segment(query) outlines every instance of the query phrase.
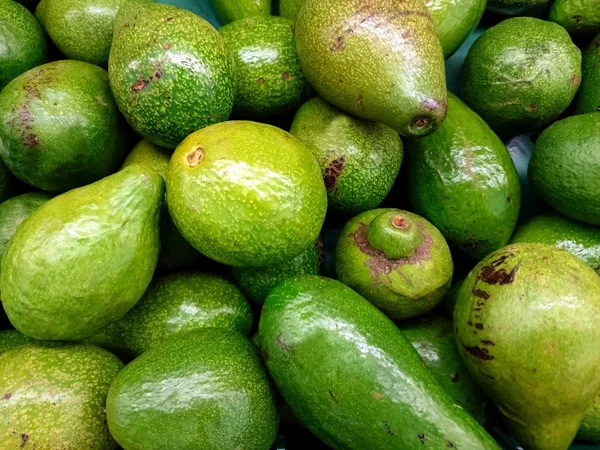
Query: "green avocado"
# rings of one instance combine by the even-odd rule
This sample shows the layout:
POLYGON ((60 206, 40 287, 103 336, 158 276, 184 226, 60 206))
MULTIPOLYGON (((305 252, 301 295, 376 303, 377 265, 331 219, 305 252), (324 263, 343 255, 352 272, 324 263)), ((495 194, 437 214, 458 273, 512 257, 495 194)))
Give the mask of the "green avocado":
POLYGON ((484 429, 447 394, 427 369, 416 351, 395 325, 360 295, 338 281, 316 276, 304 275, 282 281, 268 296, 262 312, 259 327, 261 346, 271 376, 298 419, 333 450, 398 449, 407 450, 456 448, 468 450, 501 449, 484 429))
POLYGON ((112 95, 106 70, 84 62, 67 60, 49 63, 31 70, 14 79, 0 94, 0 156, 11 171, 22 180, 38 188, 50 191, 62 191, 89 184, 114 172, 122 162, 128 148, 127 129, 126 124, 119 112, 112 95))
POLYGON ((555 0, 550 9, 548 20, 555 22, 564 27, 569 33, 576 34, 595 34, 600 32, 600 7, 597 0, 555 0))
POLYGON ((485 31, 477 40, 470 49, 461 72, 461 87, 463 100, 488 123, 493 130, 502 135, 514 135, 542 129, 556 118, 569 106, 577 91, 581 81, 581 52, 573 43, 568 33, 557 24, 530 17, 518 17, 505 20, 485 31))
POLYGON ((487 5, 487 10, 499 14, 510 16, 519 15, 528 11, 538 6, 548 3, 550 0, 488 0, 487 5))
POLYGON ((471 271, 459 292, 454 312, 454 323, 458 348, 470 372, 487 395, 495 402, 517 440, 524 448, 534 450, 556 450, 568 448, 586 412, 600 391, 600 380, 597 369, 600 365, 600 347, 596 345, 600 338, 600 277, 581 260, 564 250, 543 244, 521 243, 508 246, 487 256, 471 271))
POLYGON ((3 202, 16 195, 19 191, 21 187, 21 182, 12 174, 0 158, 0 202, 3 202))
POLYGON ((156 144, 173 149, 189 134, 211 124, 227 120, 231 112, 235 94, 235 81, 233 71, 233 61, 221 36, 207 21, 192 12, 165 4, 149 3, 138 5, 126 5, 120 9, 116 19, 113 42, 109 59, 109 72, 110 84, 119 108, 136 132, 156 144))
POLYGON ((106 423, 105 402, 109 386, 123 365, 115 356, 95 346, 69 343, 31 343, 0 353, 0 418, 0 449, 5 450, 19 449, 116 450, 118 446, 111 436, 106 423))
POLYGON ((132 166, 90 185, 67 192, 48 201, 19 226, 4 254, 1 265, 0 282, 3 306, 13 326, 24 334, 37 339, 58 340, 79 340, 94 334, 111 322, 121 318, 142 296, 151 280, 155 268, 159 250, 158 217, 164 193, 164 184, 162 178, 150 170, 132 166))
POLYGON ((271 0, 211 0, 212 3, 219 17, 223 23, 227 24, 230 22, 241 20, 249 17, 260 16, 269 16, 271 13, 271 0))
POLYGON ((546 129, 538 138, 529 163, 528 172, 529 181, 537 193, 552 207, 568 217, 594 225, 600 225, 600 183, 597 176, 600 171, 600 111, 568 117, 555 123, 546 129))
POLYGON ((391 189, 400 169, 403 157, 403 146, 399 136, 394 130, 386 125, 365 120, 346 114, 328 103, 322 97, 315 97, 304 104, 296 113, 290 132, 308 147, 319 162, 328 195, 328 207, 330 211, 348 214, 356 214, 379 206, 391 189))
POLYGON ((16 330, 12 329, 10 330, 4 330, 0 331, 0 354, 12 349, 23 346, 32 342, 35 340, 23 334, 16 330))
POLYGON ((276 437, 278 422, 275 397, 256 347, 246 338, 237 332, 229 330, 205 329, 176 335, 148 351, 127 366, 117 377, 110 387, 106 407, 110 432, 125 450, 163 450, 167 449, 188 450, 206 449, 217 450, 245 449, 268 450, 276 437))
POLYGON ((575 100, 575 110, 576 114, 581 114, 600 111, 600 35, 598 35, 590 44, 584 52, 582 58, 582 78, 581 85, 575 100))
POLYGON ((279 10, 280 16, 284 17, 294 22, 296 21, 299 11, 305 0, 279 0, 279 10))
POLYGON ((587 411, 576 435, 577 439, 588 440, 600 440, 600 396, 594 400, 591 407, 587 411))
POLYGON ((197 249, 208 257, 228 265, 240 267, 267 267, 292 259, 317 240, 325 217, 327 202, 326 191, 318 164, 308 149, 290 134, 274 126, 247 121, 232 121, 211 126, 192 134, 177 148, 171 160, 167 179, 168 207, 175 224, 185 238, 197 249))
POLYGON ((377 122, 385 123, 404 136, 423 136, 433 131, 443 122, 446 112, 446 89, 443 51, 437 36, 434 22, 422 0, 373 0, 366 2, 351 0, 326 1, 320 0, 306 0, 299 12, 296 22, 297 49, 302 68, 309 82, 322 97, 339 108, 353 115, 377 122))
POLYGON ((406 150, 406 170, 408 197, 415 212, 425 217, 437 227, 452 246, 473 259, 478 260, 508 243, 518 218, 521 198, 518 174, 507 150, 502 142, 479 116, 453 95, 449 94, 447 119, 437 131, 423 139, 408 139, 406 150))

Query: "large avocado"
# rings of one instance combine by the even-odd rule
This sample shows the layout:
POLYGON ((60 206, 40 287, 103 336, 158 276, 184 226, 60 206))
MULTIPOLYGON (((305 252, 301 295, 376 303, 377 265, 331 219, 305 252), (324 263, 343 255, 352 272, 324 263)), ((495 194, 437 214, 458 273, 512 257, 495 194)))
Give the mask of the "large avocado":
POLYGON ((598 35, 590 44, 584 52, 582 58, 582 82, 575 101, 575 112, 578 114, 600 111, 600 35, 598 35))
POLYGON ((600 6, 596 0, 556 0, 552 3, 549 14, 548 20, 558 23, 573 34, 595 34, 600 32, 600 6))
POLYGON ((271 13, 271 0, 211 0, 212 3, 216 10, 219 17, 225 24, 250 17, 259 16, 269 16, 271 13))

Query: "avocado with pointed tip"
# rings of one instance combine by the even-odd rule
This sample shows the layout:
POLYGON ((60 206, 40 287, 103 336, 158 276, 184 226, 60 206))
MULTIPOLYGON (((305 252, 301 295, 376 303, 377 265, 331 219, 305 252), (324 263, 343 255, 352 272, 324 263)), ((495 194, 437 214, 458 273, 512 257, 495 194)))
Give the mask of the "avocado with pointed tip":
POLYGON ((510 16, 519 15, 539 6, 548 3, 550 0, 488 0, 487 5, 487 10, 499 14, 510 16))
POLYGON ((548 16, 548 20, 555 22, 564 27, 569 33, 576 34, 595 34, 600 32, 600 9, 597 0, 555 0, 552 4, 548 16))
POLYGON ((216 10, 219 17, 225 25, 226 24, 235 21, 257 16, 269 16, 271 13, 271 0, 211 0, 212 4, 216 10))
POLYGON ((590 44, 583 53, 582 60, 582 78, 581 85, 575 100, 575 113, 581 114, 600 111, 600 35, 598 35, 590 44))

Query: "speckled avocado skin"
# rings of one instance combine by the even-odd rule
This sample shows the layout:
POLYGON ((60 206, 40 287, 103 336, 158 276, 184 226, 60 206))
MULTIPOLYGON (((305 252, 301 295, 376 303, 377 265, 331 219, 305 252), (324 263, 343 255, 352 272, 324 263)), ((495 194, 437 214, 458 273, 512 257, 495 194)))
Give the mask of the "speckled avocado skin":
POLYGON ((14 196, 18 193, 21 183, 10 171, 2 161, 0 158, 0 202, 3 202, 8 199, 14 196))
POLYGON ((531 9, 549 2, 549 0, 488 0, 487 5, 487 9, 492 12, 509 16, 519 15, 531 9))
POLYGON ((590 44, 584 52, 582 58, 582 82, 575 101, 575 110, 576 114, 581 114, 600 111, 600 35, 598 35, 590 44))
POLYGON ((564 27, 568 31, 573 34, 594 34, 600 32, 600 8, 596 0, 555 0, 552 4, 550 10, 548 20, 555 22, 564 27))
POLYGON ((566 30, 554 23, 528 17, 518 17, 505 20, 485 31, 470 49, 461 72, 461 87, 463 100, 488 123, 493 130, 502 135, 513 135, 541 129, 561 114, 570 104, 581 82, 581 52, 573 43, 566 30))
POLYGON ((117 377, 110 388, 106 406, 110 431, 120 445, 126 450, 163 450, 167 449, 190 450, 204 449, 225 450, 268 450, 276 437, 278 424, 275 397, 256 348, 247 338, 234 331, 207 329, 174 336, 159 346, 148 351, 126 367, 117 377))
POLYGON ((0 353, 0 399, 0 450, 26 449, 63 450, 110 450, 118 448, 110 434, 106 422, 105 401, 110 384, 123 366, 115 356, 93 345, 57 343, 33 343, 0 353))
POLYGON ((16 330, 12 329, 10 330, 4 330, 0 331, 0 354, 12 349, 23 346, 30 343, 35 340, 23 334, 16 330))
POLYGON ((315 97, 304 104, 295 115, 290 132, 310 149, 320 165, 328 195, 328 207, 331 212, 354 214, 375 208, 382 202, 391 189, 400 169, 403 157, 403 146, 399 136, 393 129, 386 125, 357 118, 347 114, 328 103, 321 97, 315 97))
POLYGON ((595 225, 600 225, 600 183, 597 176, 600 170, 600 111, 586 114, 569 117, 555 123, 549 127, 539 136, 532 154, 528 169, 529 182, 540 196, 556 210, 571 218, 595 225))
POLYGON ((521 243, 508 246, 487 256, 470 273, 461 288, 454 311, 454 323, 458 347, 465 362, 474 378, 503 414, 513 434, 524 448, 535 450, 556 450, 568 448, 587 410, 600 391, 600 381, 597 370, 600 364, 600 348, 595 344, 600 338, 600 277, 580 259, 561 249, 542 244, 521 243))
POLYGON ((298 13, 304 1, 305 0, 279 0, 279 8, 280 16, 284 17, 294 22, 296 21, 298 13))
POLYGON ((109 72, 110 84, 120 109, 132 127, 142 136, 163 147, 174 148, 189 134, 211 124, 227 120, 231 112, 235 94, 235 89, 232 59, 221 36, 207 21, 189 11, 169 5, 150 3, 132 7, 128 5, 121 8, 117 16, 112 47, 109 59, 109 72))
POLYGON ((394 449, 408 450, 453 448, 466 450, 500 449, 494 441, 472 417, 454 403, 427 369, 416 351, 394 323, 358 294, 338 281, 320 277, 305 275, 285 280, 270 293, 263 309, 259 325, 260 343, 268 369, 278 388, 299 420, 327 445, 335 450, 394 449))
POLYGON ((211 1, 223 23, 227 24, 231 22, 244 19, 249 17, 260 16, 269 16, 271 13, 271 0, 211 0, 211 1))
POLYGON ((150 170, 132 166, 93 184, 63 194, 48 201, 19 226, 2 259, 0 282, 3 306, 13 326, 30 337, 52 340, 77 340, 93 335, 109 323, 120 318, 140 299, 151 280, 155 268, 159 250, 158 217, 164 193, 164 184, 162 178, 150 170))
POLYGON ((401 2, 393 0, 375 0, 367 2, 360 0, 340 0, 336 1, 306 0, 299 12, 296 22, 297 48, 302 68, 308 80, 318 93, 331 103, 343 110, 359 117, 387 124, 401 134, 418 136, 430 133, 440 125, 446 115, 446 90, 443 52, 436 31, 434 22, 422 0, 408 0, 401 2))
POLYGON ((437 227, 452 246, 473 259, 478 260, 507 244, 515 226, 519 213, 521 196, 518 175, 510 156, 503 143, 479 116, 453 95, 449 94, 447 119, 435 133, 422 139, 411 139, 407 141, 406 154, 408 197, 415 212, 425 217, 437 227))
POLYGON ((326 192, 318 164, 308 149, 290 134, 273 126, 246 121, 232 121, 211 126, 190 135, 176 150, 171 160, 167 179, 168 207, 174 222, 183 235, 194 247, 207 256, 225 264, 240 267, 265 267, 277 264, 295 257, 317 240, 324 220, 327 204, 326 192))
POLYGON ((106 70, 84 62, 66 60, 49 63, 26 72, 11 82, 0 94, 0 156, 12 172, 24 181, 38 188, 51 191, 63 191, 91 183, 114 172, 123 161, 127 150, 126 124, 119 112, 111 93, 106 70))

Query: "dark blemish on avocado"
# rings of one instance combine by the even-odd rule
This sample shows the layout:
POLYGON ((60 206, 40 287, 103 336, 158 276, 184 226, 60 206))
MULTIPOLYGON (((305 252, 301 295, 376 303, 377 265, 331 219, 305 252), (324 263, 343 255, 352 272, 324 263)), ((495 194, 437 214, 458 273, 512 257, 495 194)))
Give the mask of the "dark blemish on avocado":
POLYGON ((174 19, 173 17, 169 17, 164 21, 169 22, 170 22, 174 20, 174 19))
POLYGON ((448 448, 454 448, 454 443, 450 441, 447 441, 447 444, 446 444, 448 448))
POLYGON ((372 392, 372 394, 371 394, 375 400, 379 401, 383 397, 382 394, 381 394, 377 392, 372 392))
POLYGON ((22 106, 19 112, 19 118, 21 122, 23 129, 21 135, 21 139, 25 145, 32 148, 40 145, 39 138, 32 132, 33 120, 30 112, 27 108, 28 103, 22 106))
POLYGON ((534 112, 539 107, 535 104, 531 104, 527 106, 526 109, 529 112, 534 112))
POLYGON ((456 373, 451 376, 451 381, 455 383, 459 381, 460 378, 460 374, 458 373, 456 373))
POLYGON ((571 79, 572 83, 574 86, 578 86, 579 85, 581 81, 581 77, 578 75, 574 75, 571 79))
POLYGON ((417 436, 423 445, 425 442, 425 434, 421 433, 422 434, 418 434, 417 436))
POLYGON ((25 85, 23 88, 27 93, 28 98, 30 96, 36 97, 37 99, 41 99, 41 94, 38 89, 33 86, 29 85, 25 85))
POLYGON ((396 434, 392 431, 390 424, 386 422, 383 422, 384 427, 387 433, 393 436, 396 434))
POLYGON ((137 93, 144 89, 148 86, 149 82, 150 81, 142 79, 137 81, 132 85, 132 92, 137 93))
POLYGON ((290 27, 292 34, 295 35, 295 24, 291 24, 290 27))
POLYGON ((495 346, 495 343, 490 340, 482 340, 481 343, 485 345, 491 346, 495 346))
POLYGON ((419 128, 423 128, 429 125, 429 118, 423 117, 415 120, 414 120, 413 124, 414 126, 419 128))
POLYGON ((338 400, 336 398, 332 392, 333 391, 329 390, 327 391, 331 399, 337 404, 339 404, 338 400))
POLYGON ((359 95, 358 101, 360 109, 364 111, 364 100, 362 95, 363 94, 359 95))
POLYGON ((475 326, 475 328, 480 330, 484 329, 484 327, 482 323, 476 323, 475 326))
POLYGON ((290 80, 291 77, 289 73, 288 72, 284 72, 283 74, 282 72, 282 78, 285 82, 286 81, 290 80))
POLYGON ((196 166, 203 160, 204 154, 203 150, 201 147, 197 147, 195 150, 187 155, 187 160, 190 168, 191 167, 192 168, 196 166))
POLYGON ((7 393, 1 398, 0 399, 1 400, 8 400, 12 397, 12 393, 7 393))
POLYGON ((342 155, 342 157, 332 160, 329 164, 325 170, 324 177, 325 187, 329 192, 335 189, 337 181, 343 170, 345 166, 345 159, 342 155))
POLYGON ((486 266, 481 269, 477 277, 480 280, 487 284, 496 284, 503 285, 512 283, 514 280, 519 268, 519 264, 515 267, 508 273, 503 269, 497 269, 492 265, 486 266))
POLYGON ((475 288, 472 289, 472 294, 477 297, 486 300, 490 298, 490 294, 482 290, 475 288))
POLYGON ((343 80, 341 79, 338 80, 340 81, 338 82, 343 83, 343 80))
POLYGON ((330 47, 331 51, 339 51, 344 49, 344 40, 343 36, 338 36, 336 40, 332 46, 330 47))
POLYGON ((276 340, 277 345, 283 350, 287 352, 290 350, 290 346, 284 343, 281 339, 281 334, 277 335, 275 340, 276 340))
POLYGON ((511 203, 512 200, 510 196, 507 197, 507 202, 510 203, 511 203))
POLYGON ((473 324, 471 320, 469 320, 468 322, 467 320, 467 325, 472 326, 473 326, 473 324))
POLYGON ((258 84, 262 85, 263 83, 264 85, 264 80, 265 82, 264 77, 263 79, 262 77, 258 79, 258 84))
POLYGON ((490 355, 488 350, 484 348, 481 348, 477 346, 469 346, 465 344, 464 343, 463 347, 467 352, 480 359, 486 361, 493 360, 494 356, 490 355))
POLYGON ((29 439, 29 435, 26 433, 22 433, 20 436, 22 441, 20 447, 20 448, 24 448, 26 446, 29 439))
POLYGON ((579 24, 581 20, 581 16, 579 15, 575 15, 572 17, 575 22, 575 23, 579 24))
POLYGON ((163 47, 165 50, 169 50, 170 48, 170 44, 166 43, 163 45, 163 47))
POLYGON ((154 75, 150 77, 150 81, 156 80, 160 80, 162 77, 163 73, 161 69, 157 69, 154 75))

